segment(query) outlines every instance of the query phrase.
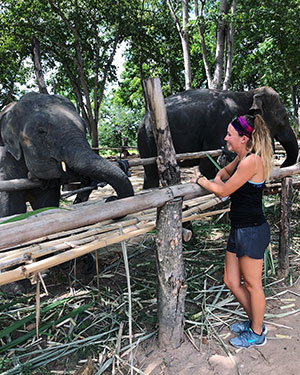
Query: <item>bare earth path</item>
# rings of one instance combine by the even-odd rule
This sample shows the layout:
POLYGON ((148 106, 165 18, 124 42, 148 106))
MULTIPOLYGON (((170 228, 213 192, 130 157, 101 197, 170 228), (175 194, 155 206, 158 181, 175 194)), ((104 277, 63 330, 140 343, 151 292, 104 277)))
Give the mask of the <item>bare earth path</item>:
MULTIPOLYGON (((256 347, 248 349, 235 349, 228 344, 228 348, 233 357, 233 360, 224 352, 219 344, 208 342, 204 347, 203 353, 199 353, 187 339, 177 350, 163 351, 159 349, 154 341, 147 346, 138 355, 141 368, 147 375, 229 375, 237 374, 246 375, 300 375, 300 312, 297 313, 286 317, 267 320, 266 324, 268 331, 267 336, 268 340, 266 345, 262 347, 256 347), (237 366, 233 362, 236 360, 237 366)), ((267 312, 277 314, 293 310, 300 310, 300 283, 299 279, 295 286, 288 290, 292 291, 267 303, 267 312)), ((222 332, 225 335, 223 339, 227 344, 229 338, 232 337, 228 328, 224 328, 222 332)))

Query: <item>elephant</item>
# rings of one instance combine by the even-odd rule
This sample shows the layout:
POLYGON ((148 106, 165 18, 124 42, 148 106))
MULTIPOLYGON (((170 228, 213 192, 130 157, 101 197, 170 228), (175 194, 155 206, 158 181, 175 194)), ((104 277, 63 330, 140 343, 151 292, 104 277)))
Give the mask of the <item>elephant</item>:
POLYGON ((37 209, 45 207, 58 207, 60 198, 60 188, 63 183, 85 180, 108 183, 116 191, 118 198, 128 197, 134 195, 133 187, 128 177, 118 166, 96 154, 91 148, 86 138, 85 124, 72 102, 60 95, 50 95, 33 92, 29 92, 21 97, 18 101, 0 113, 0 181, 25 178, 36 178, 43 181, 43 187, 26 190, 0 192, 0 217, 8 216, 26 212, 26 202, 30 203, 33 209, 37 209))
MULTIPOLYGON (((176 154, 219 149, 226 144, 224 140, 229 122, 235 117, 245 114, 261 114, 270 130, 271 137, 274 145, 274 139, 280 142, 286 152, 286 158, 281 167, 285 167, 296 163, 298 155, 298 145, 296 137, 289 123, 288 113, 277 92, 271 88, 266 86, 249 91, 239 92, 208 89, 193 89, 170 96, 165 99, 165 105, 172 138, 176 154)), ((138 129, 138 148, 141 158, 153 157, 157 155, 156 145, 149 113, 147 111, 138 129)), ((214 178, 217 169, 208 158, 201 159, 183 162, 181 166, 192 166, 199 165, 200 172, 209 179, 214 178)), ((144 165, 144 189, 158 186, 159 182, 156 164, 144 165)))

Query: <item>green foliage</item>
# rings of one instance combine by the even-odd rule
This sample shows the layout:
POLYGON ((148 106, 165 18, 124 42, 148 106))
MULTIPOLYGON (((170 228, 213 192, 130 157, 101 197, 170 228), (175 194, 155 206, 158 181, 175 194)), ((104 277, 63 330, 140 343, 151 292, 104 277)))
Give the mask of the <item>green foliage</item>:
MULTIPOLYGON (((113 104, 101 106, 101 142, 117 144, 120 140, 120 134, 126 133, 132 139, 137 120, 141 120, 144 108, 143 91, 140 82, 149 77, 160 76, 164 96, 184 90, 184 66, 180 38, 166 1, 156 0, 146 0, 140 3, 134 0, 74 2, 70 0, 6 0, 0 4, 0 104, 0 108, 9 100, 16 98, 20 95, 20 86, 29 81, 33 73, 31 58, 31 39, 34 34, 41 41, 41 55, 44 72, 48 78, 48 87, 52 86, 55 80, 57 93, 64 95, 75 102, 82 113, 87 110, 88 100, 96 123, 103 90, 108 82, 112 83, 117 81, 117 66, 111 60, 114 42, 118 44, 124 42, 126 46, 124 70, 119 83, 119 89, 113 94, 118 100, 113 104), (107 114, 111 108, 113 113, 107 114)), ((299 66, 300 44, 298 43, 300 11, 300 4, 298 0, 279 1, 263 0, 258 3, 252 0, 242 3, 238 2, 236 13, 224 16, 227 22, 233 21, 235 28, 235 39, 231 88, 235 90, 244 90, 266 85, 273 87, 280 95, 286 104, 291 104, 291 87, 296 93, 296 97, 299 103, 300 70, 299 66)), ((213 70, 216 47, 216 32, 217 22, 220 18, 219 7, 220 1, 205 1, 203 15, 197 19, 193 18, 193 3, 190 2, 190 20, 188 25, 192 71, 192 87, 207 87, 207 81, 204 67, 198 25, 204 28, 208 62, 213 70)), ((182 17, 179 1, 177 16, 182 17)))
POLYGON ((142 115, 137 104, 130 108, 124 104, 119 96, 118 97, 118 91, 106 97, 102 103, 101 110, 101 116, 98 127, 99 137, 99 142, 100 146, 115 147, 120 147, 123 143, 124 137, 128 138, 128 146, 136 146, 136 141, 137 129, 142 115))
POLYGON ((35 210, 31 211, 21 214, 15 216, 9 219, 5 220, 0 223, 0 225, 3 224, 9 223, 26 219, 27 218, 38 214, 39 213, 49 210, 58 209, 56 210, 63 209, 65 210, 65 208, 53 207, 45 207, 35 210))
POLYGON ((290 96, 290 88, 296 83, 300 81, 299 59, 300 51, 300 46, 297 41, 299 32, 300 5, 298 1, 292 0, 283 3, 278 1, 263 0, 258 4, 251 1, 244 4, 240 4, 237 11, 236 24, 235 54, 234 58, 232 79, 233 87, 240 89, 247 88, 252 88, 265 85, 271 86, 280 94, 285 102, 290 96))

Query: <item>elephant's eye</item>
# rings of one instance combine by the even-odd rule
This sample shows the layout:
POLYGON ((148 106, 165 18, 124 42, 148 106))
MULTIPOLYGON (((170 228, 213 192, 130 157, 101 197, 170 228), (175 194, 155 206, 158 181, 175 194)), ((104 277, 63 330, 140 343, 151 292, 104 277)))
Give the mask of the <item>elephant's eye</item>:
POLYGON ((37 130, 38 134, 41 135, 46 135, 47 133, 47 129, 43 127, 39 127, 37 130))

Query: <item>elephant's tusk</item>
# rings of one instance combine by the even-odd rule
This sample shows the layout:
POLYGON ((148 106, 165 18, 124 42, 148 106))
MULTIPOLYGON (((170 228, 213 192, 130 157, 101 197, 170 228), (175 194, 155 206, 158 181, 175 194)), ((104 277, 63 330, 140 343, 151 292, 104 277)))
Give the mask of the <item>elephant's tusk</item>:
POLYGON ((63 161, 61 161, 61 166, 64 172, 68 171, 67 170, 66 163, 63 161))

